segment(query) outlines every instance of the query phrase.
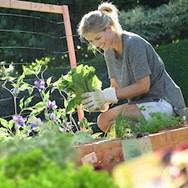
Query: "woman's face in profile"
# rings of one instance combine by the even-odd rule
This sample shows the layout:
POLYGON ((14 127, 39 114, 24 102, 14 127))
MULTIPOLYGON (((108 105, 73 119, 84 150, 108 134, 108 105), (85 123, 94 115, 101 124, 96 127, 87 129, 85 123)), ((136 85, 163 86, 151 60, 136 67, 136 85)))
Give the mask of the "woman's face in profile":
POLYGON ((92 32, 89 32, 84 35, 86 36, 84 36, 87 41, 91 44, 98 48, 103 49, 101 50, 106 50, 112 48, 112 43, 113 39, 112 30, 107 28, 107 29, 104 30, 104 31, 96 33, 92 32))

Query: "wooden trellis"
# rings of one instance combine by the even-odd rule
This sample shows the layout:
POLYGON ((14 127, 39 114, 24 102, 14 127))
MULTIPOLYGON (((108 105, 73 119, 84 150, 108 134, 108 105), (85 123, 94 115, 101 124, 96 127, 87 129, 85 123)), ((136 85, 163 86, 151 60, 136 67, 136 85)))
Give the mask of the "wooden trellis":
MULTIPOLYGON (((67 5, 56 5, 40 3, 29 2, 16 0, 0 0, 0 7, 4 8, 15 9, 33 11, 38 12, 42 12, 58 14, 62 14, 65 27, 65 31, 67 44, 69 57, 71 68, 72 68, 76 67, 77 63, 76 62, 76 58, 74 44, 72 34, 71 24, 70 19, 68 7, 67 5)), ((84 113, 83 111, 79 106, 78 111, 78 116, 79 120, 83 119, 84 115, 84 113)))

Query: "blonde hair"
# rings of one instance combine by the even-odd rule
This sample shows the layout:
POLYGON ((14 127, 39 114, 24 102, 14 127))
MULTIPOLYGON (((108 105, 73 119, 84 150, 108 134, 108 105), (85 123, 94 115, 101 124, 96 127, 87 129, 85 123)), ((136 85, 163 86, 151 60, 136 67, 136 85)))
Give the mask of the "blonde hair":
POLYGON ((88 13, 83 16, 78 26, 78 32, 80 36, 80 37, 84 37, 85 34, 89 32, 97 33, 102 31, 105 30, 106 27, 110 25, 114 26, 114 28, 118 31, 122 31, 121 25, 120 25, 118 17, 118 12, 119 12, 115 5, 112 5, 114 4, 108 2, 104 2, 98 6, 98 10, 95 10, 88 13))

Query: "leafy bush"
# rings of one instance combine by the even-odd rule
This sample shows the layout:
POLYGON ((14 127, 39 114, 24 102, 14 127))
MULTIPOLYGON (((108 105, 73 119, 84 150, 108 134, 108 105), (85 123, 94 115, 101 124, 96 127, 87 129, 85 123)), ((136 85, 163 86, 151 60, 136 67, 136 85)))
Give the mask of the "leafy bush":
MULTIPOLYGON (((71 161, 71 163, 74 159, 74 152, 72 142, 72 135, 69 133, 62 133, 59 129, 54 123, 48 123, 50 122, 46 123, 43 123, 40 130, 40 134, 33 137, 22 138, 18 137, 11 137, 0 142, 0 151, 1 159, 5 160, 7 161, 3 164, 7 166, 12 159, 14 161, 20 158, 23 154, 23 161, 24 159, 24 155, 28 155, 26 158, 25 162, 29 164, 32 163, 36 163, 31 161, 35 161, 39 164, 44 160, 52 160, 62 166, 67 162, 71 161), (32 159, 33 160, 29 159, 29 156, 33 156, 32 159)), ((22 160, 20 160, 16 163, 22 168, 22 160)), ((31 167, 35 168, 32 164, 31 167)))
POLYGON ((171 116, 167 116, 163 114, 159 113, 154 113, 152 114, 151 115, 151 119, 150 119, 146 121, 144 118, 140 118, 140 120, 138 121, 134 121, 130 120, 121 114, 119 114, 112 126, 112 127, 108 135, 109 138, 121 138, 128 137, 126 138, 135 137, 139 137, 148 134, 156 133, 163 130, 177 128, 181 126, 181 119, 178 117, 171 116))
POLYGON ((116 188, 110 176, 105 172, 97 172, 90 166, 86 166, 76 167, 73 162, 74 160, 74 151, 71 142, 70 135, 66 135, 59 132, 53 127, 46 126, 42 135, 26 140, 19 140, 13 139, 0 143, 0 153, 1 157, 0 162, 0 177, 1 187, 8 188, 17 188, 15 187, 24 188, 34 188, 32 187, 41 188, 60 188, 58 187, 67 188, 102 188, 105 186, 111 188, 116 188))
POLYGON ((84 165, 77 169, 74 166, 70 165, 66 165, 66 167, 62 168, 51 162, 45 164, 46 169, 40 169, 37 173, 33 174, 32 174, 27 178, 23 178, 25 177, 21 176, 17 179, 13 179, 9 178, 2 173, 0 173, 1 186, 3 187, 10 188, 17 188, 15 187, 24 188, 34 188, 32 187, 41 188, 60 188, 58 187, 67 188, 101 188, 106 187, 113 188, 117 188, 117 187, 113 182, 112 178, 106 173, 108 172, 98 172, 94 171, 92 167, 84 165))
POLYGON ((169 116, 164 115, 160 113, 155 113, 151 114, 151 116, 152 118, 150 120, 146 121, 143 119, 142 118, 134 128, 133 126, 134 132, 137 132, 137 134, 154 133, 156 133, 162 130, 169 129, 177 128, 181 126, 180 123, 180 119, 179 117, 169 116))
POLYGON ((127 12, 121 12, 120 21, 124 29, 134 32, 139 34, 145 38, 150 42, 154 44, 168 43, 170 41, 181 38, 186 38, 188 35, 187 36, 188 30, 188 7, 187 0, 178 0, 176 1, 170 1, 168 5, 163 5, 155 9, 146 9, 142 7, 138 7, 134 9, 127 12))
MULTIPOLYGON (((8 92, 11 97, 14 104, 14 113, 9 121, 0 117, 0 132, 1 130, 0 138, 9 136, 15 136, 19 135, 19 137, 27 137, 31 132, 37 130, 41 123, 41 119, 42 115, 44 120, 49 121, 55 122, 58 126, 62 125, 68 125, 67 117, 66 116, 65 109, 57 106, 55 101, 51 101, 50 97, 56 88, 54 88, 52 83, 53 81, 52 77, 50 77, 45 80, 44 77, 44 73, 46 69, 47 59, 41 60, 37 60, 28 66, 23 66, 23 72, 20 76, 14 75, 12 77, 11 72, 15 70, 12 68, 9 72, 9 68, 3 67, 1 74, 2 88, 8 92)), ((66 127, 64 126, 64 130, 66 127)))

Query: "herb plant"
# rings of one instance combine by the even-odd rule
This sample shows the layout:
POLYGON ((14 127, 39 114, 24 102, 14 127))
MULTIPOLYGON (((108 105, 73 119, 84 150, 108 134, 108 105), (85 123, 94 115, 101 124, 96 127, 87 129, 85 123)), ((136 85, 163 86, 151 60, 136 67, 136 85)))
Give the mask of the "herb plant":
POLYGON ((133 121, 120 114, 118 116, 114 122, 108 134, 107 133, 108 138, 121 138, 125 137, 127 138, 134 137, 138 137, 143 136, 147 134, 156 133, 163 130, 177 128, 181 126, 181 121, 179 117, 169 116, 159 113, 155 113, 151 114, 151 119, 147 120, 147 122, 144 118, 140 118, 139 121, 133 121))
POLYGON ((167 116, 163 114, 159 113, 154 113, 152 114, 151 115, 151 119, 150 119, 147 121, 143 120, 145 119, 140 119, 140 120, 134 128, 135 130, 135 132, 143 134, 144 133, 156 133, 162 130, 169 129, 177 128, 181 126, 181 121, 179 117, 171 116, 167 116))

